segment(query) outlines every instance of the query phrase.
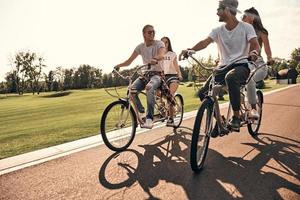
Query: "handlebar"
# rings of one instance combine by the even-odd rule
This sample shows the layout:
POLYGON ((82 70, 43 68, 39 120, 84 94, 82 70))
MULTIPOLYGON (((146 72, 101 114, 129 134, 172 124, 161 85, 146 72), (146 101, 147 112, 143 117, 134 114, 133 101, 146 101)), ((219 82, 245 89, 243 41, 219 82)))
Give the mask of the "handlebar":
POLYGON ((179 60, 183 60, 188 58, 189 57, 191 58, 199 65, 204 69, 209 70, 213 70, 213 68, 207 67, 205 66, 194 57, 193 54, 194 54, 197 52, 193 50, 187 50, 186 53, 183 54, 179 56, 179 60))
POLYGON ((232 66, 234 64, 238 62, 246 59, 248 62, 249 63, 253 64, 252 63, 256 64, 254 62, 250 61, 249 62, 249 58, 248 56, 244 56, 240 58, 238 58, 234 60, 228 64, 221 68, 216 67, 214 70, 215 73, 224 71, 228 68, 232 66))
POLYGON ((256 71, 260 68, 266 65, 270 65, 270 62, 268 62, 265 64, 258 66, 255 62, 251 61, 249 56, 244 56, 236 59, 221 68, 218 67, 212 68, 207 67, 194 57, 193 54, 194 54, 197 52, 193 50, 186 50, 186 52, 179 57, 179 60, 183 60, 188 58, 189 57, 193 59, 200 67, 207 70, 211 70, 215 73, 221 72, 224 71, 230 67, 234 64, 242 60, 247 60, 247 62, 254 65, 256 69, 255 71, 256 71))
POLYGON ((147 71, 148 70, 150 69, 152 64, 150 63, 146 64, 145 64, 137 67, 133 74, 130 76, 125 76, 120 73, 119 70, 118 71, 115 67, 112 72, 113 73, 114 73, 121 77, 121 78, 130 80, 132 76, 133 77, 137 72, 137 71, 143 68, 147 67, 147 71))
POLYGON ((269 61, 266 63, 259 65, 253 61, 251 61, 250 57, 246 56, 233 60, 232 62, 221 68, 215 67, 217 68, 209 68, 205 66, 198 60, 192 55, 196 53, 196 51, 192 50, 188 50, 178 58, 180 59, 178 60, 186 59, 189 57, 193 59, 198 65, 204 69, 208 70, 212 70, 214 74, 218 72, 220 72, 224 71, 234 64, 239 61, 244 60, 246 59, 248 63, 254 65, 255 67, 255 69, 251 71, 249 76, 246 82, 246 84, 247 84, 257 71, 263 67, 267 65, 271 65, 271 63, 269 61))

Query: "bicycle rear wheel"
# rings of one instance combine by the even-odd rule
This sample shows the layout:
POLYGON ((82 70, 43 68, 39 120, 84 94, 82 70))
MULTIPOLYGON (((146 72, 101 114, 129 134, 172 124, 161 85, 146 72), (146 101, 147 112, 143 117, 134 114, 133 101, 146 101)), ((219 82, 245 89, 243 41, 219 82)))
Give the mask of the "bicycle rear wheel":
POLYGON ((112 150, 117 152, 122 151, 128 148, 132 142, 135 136, 137 124, 136 117, 132 107, 129 108, 128 102, 120 100, 112 103, 108 105, 104 111, 101 119, 100 128, 101 134, 104 142, 108 148, 112 150))
POLYGON ((209 99, 205 99, 199 108, 195 120, 192 137, 190 155, 190 162, 192 170, 196 173, 199 173, 203 167, 205 159, 207 154, 210 137, 209 134, 212 129, 211 121, 213 116, 213 102, 209 99))
POLYGON ((257 135, 260 127, 262 118, 263 102, 263 96, 262 92, 258 90, 256 96, 257 94, 257 99, 256 108, 259 114, 259 118, 251 121, 251 123, 247 124, 248 131, 251 136, 253 136, 253 137, 257 135))
POLYGON ((180 94, 176 94, 174 98, 175 98, 176 105, 174 107, 174 128, 178 128, 181 125, 183 117, 184 109, 184 104, 182 96, 180 94))

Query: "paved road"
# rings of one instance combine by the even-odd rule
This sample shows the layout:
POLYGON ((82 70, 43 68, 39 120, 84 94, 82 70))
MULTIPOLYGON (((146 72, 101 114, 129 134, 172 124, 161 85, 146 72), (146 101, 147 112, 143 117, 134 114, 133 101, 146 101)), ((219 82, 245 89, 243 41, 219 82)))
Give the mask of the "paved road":
POLYGON ((208 155, 203 172, 198 175, 193 174, 189 165, 189 147, 191 136, 191 127, 193 126, 194 118, 184 121, 183 126, 176 134, 169 128, 165 127, 138 135, 128 151, 118 154, 113 153, 103 145, 28 168, 0 176, 0 199, 134 199, 232 199, 236 198, 251 199, 300 199, 300 119, 300 85, 292 88, 266 96, 265 100, 262 125, 259 137, 255 139, 249 136, 245 127, 240 133, 233 133, 224 137, 211 140, 208 155))

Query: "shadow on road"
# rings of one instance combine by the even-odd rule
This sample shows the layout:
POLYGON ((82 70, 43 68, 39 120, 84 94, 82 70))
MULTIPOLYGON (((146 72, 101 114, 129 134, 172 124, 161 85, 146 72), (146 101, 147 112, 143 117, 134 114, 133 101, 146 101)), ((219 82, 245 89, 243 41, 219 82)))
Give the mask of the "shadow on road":
POLYGON ((160 199, 151 193, 151 189, 159 185, 160 180, 182 187, 188 199, 231 199, 235 198, 254 199, 284 199, 280 194, 279 190, 286 189, 292 191, 296 196, 300 193, 299 182, 299 174, 300 170, 299 159, 300 142, 274 135, 265 133, 258 136, 255 143, 243 143, 253 149, 242 157, 224 157, 221 153, 210 148, 204 170, 199 174, 194 174, 191 170, 189 162, 191 131, 187 129, 181 128, 176 132, 174 132, 159 140, 147 145, 141 145, 135 150, 131 149, 120 153, 114 153, 104 162, 99 171, 99 180, 100 184, 109 189, 119 189, 124 188, 124 193, 129 188, 138 186, 142 188, 144 192, 148 194, 148 199, 160 199), (251 159, 247 159, 252 152, 257 152, 251 159))

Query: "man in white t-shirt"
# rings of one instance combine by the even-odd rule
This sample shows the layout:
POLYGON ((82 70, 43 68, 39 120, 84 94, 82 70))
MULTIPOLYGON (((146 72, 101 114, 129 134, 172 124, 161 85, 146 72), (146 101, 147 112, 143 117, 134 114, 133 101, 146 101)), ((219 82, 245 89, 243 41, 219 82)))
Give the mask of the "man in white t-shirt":
POLYGON ((153 119, 155 99, 154 95, 156 90, 161 84, 161 78, 160 74, 161 72, 161 68, 158 62, 162 60, 164 56, 165 52, 165 46, 163 42, 159 40, 154 40, 155 33, 153 25, 145 25, 142 32, 143 32, 144 42, 138 45, 135 49, 131 55, 126 61, 115 66, 116 69, 126 66, 130 65, 137 56, 141 54, 144 64, 152 64, 151 69, 147 71, 150 80, 147 84, 144 79, 138 78, 133 82, 132 90, 138 92, 134 96, 134 101, 140 114, 143 115, 145 112, 144 108, 139 99, 138 95, 142 90, 146 88, 147 100, 147 112, 146 119, 145 123, 140 126, 146 128, 153 128, 153 119))
MULTIPOLYGON (((216 42, 220 60, 218 64, 220 66, 224 66, 237 59, 249 55, 254 61, 256 58, 260 47, 259 46, 254 28, 250 25, 246 23, 238 21, 236 17, 238 2, 237 0, 221 0, 219 3, 219 8, 217 9, 217 13, 220 22, 225 22, 225 24, 212 30, 208 37, 195 45, 192 50, 198 51, 204 49, 211 43, 216 42)), ((246 82, 250 72, 247 62, 242 60, 238 63, 234 64, 230 69, 225 72, 220 73, 216 75, 215 80, 218 82, 226 82, 229 93, 229 98, 233 108, 234 115, 230 123, 232 130, 239 131, 240 125, 240 118, 239 114, 240 108, 240 85, 246 82)), ((216 130, 214 129, 214 132, 217 136, 216 130)), ((185 49, 182 54, 186 53, 185 49)))

